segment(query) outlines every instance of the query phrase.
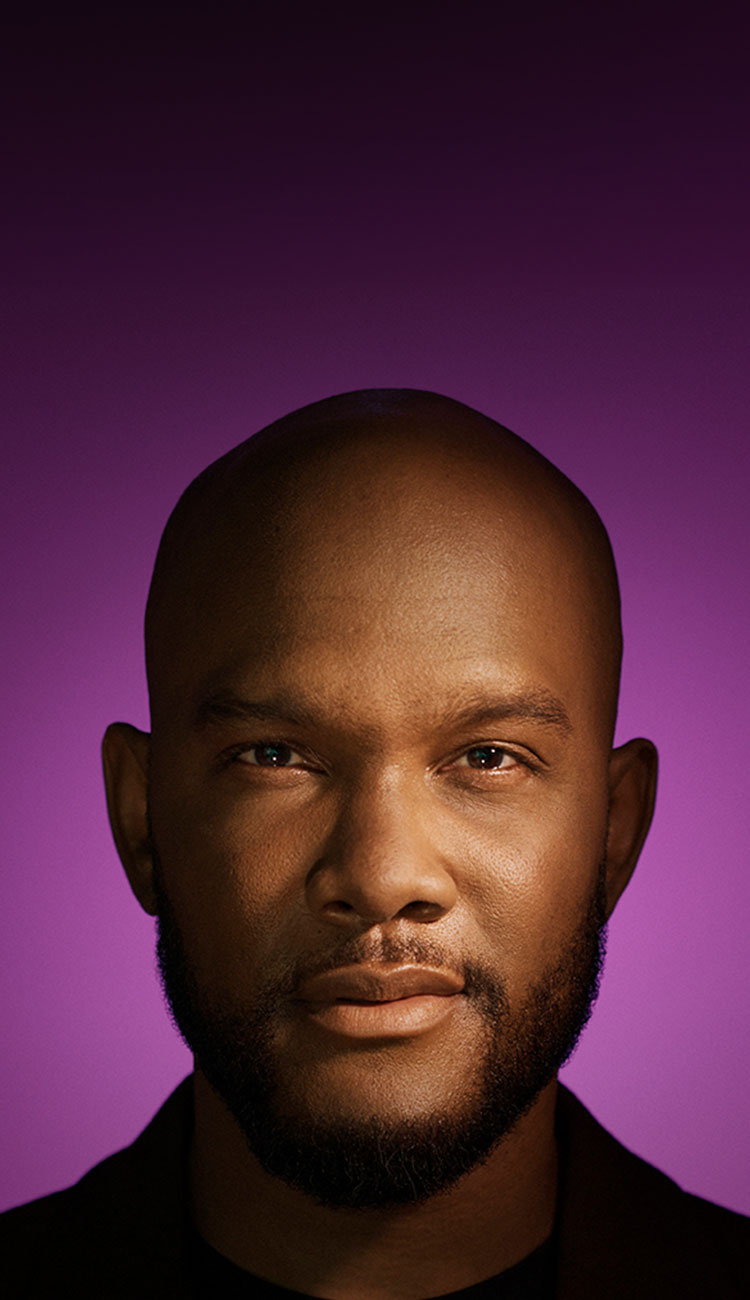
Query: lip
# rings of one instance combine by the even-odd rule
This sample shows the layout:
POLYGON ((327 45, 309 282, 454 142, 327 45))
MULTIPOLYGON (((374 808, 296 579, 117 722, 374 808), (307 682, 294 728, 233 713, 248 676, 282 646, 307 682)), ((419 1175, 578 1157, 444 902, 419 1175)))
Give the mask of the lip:
POLYGON ((376 1003, 389 1002, 417 996, 448 996, 462 992, 464 980, 454 971, 411 964, 392 964, 358 963, 332 969, 302 981, 297 995, 304 1002, 328 1002, 341 1000, 376 1003))
POLYGON ((412 965, 389 965, 361 963, 330 970, 302 981, 298 991, 298 1001, 310 1021, 338 1037, 353 1039, 396 1038, 414 1037, 433 1028, 454 1011, 464 987, 464 980, 455 971, 412 965))

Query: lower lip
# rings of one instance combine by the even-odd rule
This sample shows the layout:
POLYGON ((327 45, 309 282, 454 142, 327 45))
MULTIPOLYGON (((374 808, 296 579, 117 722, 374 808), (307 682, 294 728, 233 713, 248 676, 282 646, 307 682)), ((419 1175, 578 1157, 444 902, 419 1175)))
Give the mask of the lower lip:
POLYGON ((308 1018, 319 1027, 339 1036, 352 1039, 409 1038, 424 1033, 438 1025, 455 1011, 459 995, 417 995, 386 1002, 333 1002, 304 1004, 308 1018))

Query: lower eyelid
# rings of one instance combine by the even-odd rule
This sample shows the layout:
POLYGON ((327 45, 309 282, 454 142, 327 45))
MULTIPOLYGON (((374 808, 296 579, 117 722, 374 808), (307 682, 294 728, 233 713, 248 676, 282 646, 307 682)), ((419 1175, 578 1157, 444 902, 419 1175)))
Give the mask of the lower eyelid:
MULTIPOLYGON (((457 767, 476 774, 495 775, 509 773, 518 767, 533 767, 532 762, 504 746, 496 745, 488 746, 480 745, 472 747, 447 763, 443 770, 457 767), (495 767, 471 766, 468 761, 469 754, 482 749, 494 749, 503 753, 503 760, 495 767)), ((267 746, 273 746, 285 742, 258 742, 252 745, 239 746, 228 752, 227 757, 228 761, 241 763, 245 766, 265 771, 287 771, 312 768, 311 759, 287 744, 290 754, 288 763, 277 765, 259 763, 255 757, 255 752, 267 746)))

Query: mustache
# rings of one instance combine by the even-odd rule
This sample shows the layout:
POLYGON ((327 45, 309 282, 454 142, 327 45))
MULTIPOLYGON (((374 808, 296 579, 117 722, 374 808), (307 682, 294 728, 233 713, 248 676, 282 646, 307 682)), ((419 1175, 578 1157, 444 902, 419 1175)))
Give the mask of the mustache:
POLYGON ((280 1000, 295 997, 303 983, 340 968, 365 964, 388 965, 393 964, 423 966, 456 974, 463 980, 465 994, 497 1009, 506 1006, 507 998, 504 982, 472 958, 460 957, 447 951, 444 946, 428 941, 421 935, 382 933, 354 936, 321 953, 308 954, 289 965, 273 984, 273 995, 280 1000))
MULTIPOLYGON (((475 1003, 485 1016, 505 1015, 509 1011, 505 981, 472 957, 458 956, 419 932, 387 931, 376 929, 340 940, 336 945, 319 952, 310 952, 286 964, 268 978, 260 992, 259 1001, 269 1013, 297 995, 303 982, 337 969, 362 963, 379 964, 412 964, 450 972, 462 978, 464 995, 475 1003)), ((148 841, 154 864, 154 885, 157 901, 158 954, 169 950, 182 953, 182 937, 163 883, 161 862, 148 811, 148 841)))

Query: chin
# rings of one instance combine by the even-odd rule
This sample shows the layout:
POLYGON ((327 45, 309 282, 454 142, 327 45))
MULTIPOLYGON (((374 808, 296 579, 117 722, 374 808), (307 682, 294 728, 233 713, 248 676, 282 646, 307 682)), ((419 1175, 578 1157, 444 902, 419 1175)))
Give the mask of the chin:
POLYGON ((206 1079, 238 1125, 250 1151, 267 1172, 323 1204, 345 1208, 382 1207, 420 1203, 448 1189, 482 1163, 513 1130, 570 1055, 589 1016, 597 994, 605 947, 604 901, 601 887, 592 898, 589 911, 557 960, 526 993, 519 1007, 509 1006, 505 984, 483 968, 464 963, 465 990, 448 1015, 418 1034, 400 1034, 399 1023, 388 1020, 388 1040, 351 1039, 352 1024, 347 1019, 349 1040, 290 1009, 290 988, 273 986, 263 990, 252 1006, 239 1008, 227 995, 209 994, 191 964, 166 896, 160 896, 157 954, 163 985, 174 1021, 206 1079))

